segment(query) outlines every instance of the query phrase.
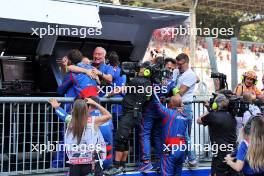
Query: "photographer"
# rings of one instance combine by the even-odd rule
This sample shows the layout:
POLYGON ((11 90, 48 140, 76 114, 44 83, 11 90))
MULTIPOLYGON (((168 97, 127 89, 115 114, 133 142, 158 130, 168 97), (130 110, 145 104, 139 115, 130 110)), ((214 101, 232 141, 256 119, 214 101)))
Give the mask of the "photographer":
POLYGON ((115 156, 114 167, 104 172, 104 174, 109 175, 114 175, 120 173, 124 171, 125 164, 127 159, 129 147, 129 137, 132 129, 138 125, 140 121, 141 117, 142 108, 144 104, 148 99, 146 89, 147 87, 151 87, 151 81, 144 76, 144 72, 147 66, 147 65, 143 63, 140 68, 138 75, 127 82, 126 86, 115 89, 109 96, 123 92, 126 93, 122 101, 122 114, 119 121, 118 125, 118 129, 114 139, 115 141, 115 156), (130 89, 133 87, 135 89, 130 89), (144 91, 141 89, 144 88, 144 91))
POLYGON ((227 164, 223 162, 226 155, 229 154, 236 149, 236 143, 237 139, 236 130, 236 126, 237 124, 235 118, 228 112, 228 108, 229 100, 223 94, 219 94, 214 100, 212 107, 214 110, 204 114, 198 118, 197 123, 204 125, 209 127, 209 134, 212 147, 216 145, 217 147, 217 154, 213 156, 212 160, 211 171, 211 176, 232 176, 237 174, 232 171, 230 173, 230 168, 227 164))

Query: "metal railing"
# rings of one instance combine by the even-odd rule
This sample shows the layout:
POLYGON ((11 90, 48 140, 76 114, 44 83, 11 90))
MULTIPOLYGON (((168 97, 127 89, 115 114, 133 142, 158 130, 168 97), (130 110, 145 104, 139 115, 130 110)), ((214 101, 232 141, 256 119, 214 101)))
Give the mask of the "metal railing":
MULTIPOLYGON (((0 167, 1 175, 16 175, 42 173, 63 172, 68 170, 65 160, 66 160, 65 153, 64 152, 60 153, 56 152, 57 147, 60 142, 58 141, 63 141, 63 133, 65 130, 65 123, 60 120, 56 115, 54 111, 47 101, 51 98, 49 97, 0 97, 0 167), (54 162, 57 154, 62 154, 62 164, 64 165, 59 166, 58 161, 54 169, 54 162), (42 144, 50 147, 45 150, 39 151, 42 144), (55 150, 51 150, 52 145, 56 147, 55 150)), ((130 149, 128 159, 128 165, 134 165, 140 160, 139 145, 137 134, 138 130, 134 128, 130 144, 130 149)), ((192 143, 201 144, 201 145, 209 143, 209 137, 207 128, 200 126, 196 123, 193 123, 192 136, 192 143)), ((197 117, 205 111, 201 102, 196 101, 192 103, 193 109, 194 122, 196 122, 197 117)), ((112 112, 113 105, 121 102, 120 98, 103 99, 103 98, 99 100, 106 108, 112 112)), ((210 159, 210 153, 203 152, 201 148, 196 151, 197 156, 200 161, 210 159)), ((56 99, 63 104, 72 102, 73 98, 67 98, 57 97, 56 99)), ((118 126, 118 118, 113 118, 114 126, 118 126)), ((118 113, 116 117, 120 117, 118 113)))

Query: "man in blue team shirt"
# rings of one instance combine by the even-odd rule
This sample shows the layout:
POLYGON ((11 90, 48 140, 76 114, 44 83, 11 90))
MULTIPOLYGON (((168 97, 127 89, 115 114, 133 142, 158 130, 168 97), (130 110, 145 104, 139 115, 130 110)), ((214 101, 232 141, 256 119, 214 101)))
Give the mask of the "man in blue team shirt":
MULTIPOLYGON (((112 85, 111 87, 111 91, 107 93, 109 93, 113 90, 118 87, 121 87, 125 85, 126 81, 126 75, 121 75, 121 69, 119 65, 120 64, 119 59, 119 58, 118 54, 114 51, 110 51, 108 55, 107 60, 109 64, 113 69, 114 72, 112 85)), ((122 106, 116 104, 112 106, 111 110, 112 114, 114 120, 118 120, 115 118, 119 118, 117 116, 121 114, 122 106)), ((112 97, 121 97, 124 95, 122 94, 117 94, 112 97)))
POLYGON ((158 113, 162 120, 162 136, 161 140, 163 144, 161 150, 162 150, 161 161, 161 176, 176 176, 174 175, 180 176, 182 172, 182 168, 184 160, 184 156, 186 148, 186 131, 188 127, 189 120, 188 116, 184 111, 183 104, 181 100, 181 96, 178 94, 171 97, 168 104, 168 108, 167 108, 159 102, 158 96, 155 93, 152 100, 154 108, 156 108, 158 113))
POLYGON ((94 73, 99 76, 101 81, 106 83, 111 84, 113 80, 113 77, 114 73, 112 67, 105 64, 106 50, 104 48, 100 47, 96 47, 93 53, 93 61, 92 66, 94 67, 93 70, 94 73))

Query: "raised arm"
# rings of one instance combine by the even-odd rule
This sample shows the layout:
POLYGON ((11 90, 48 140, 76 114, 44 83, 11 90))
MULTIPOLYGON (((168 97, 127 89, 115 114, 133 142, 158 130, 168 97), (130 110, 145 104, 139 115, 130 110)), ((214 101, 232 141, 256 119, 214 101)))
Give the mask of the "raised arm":
POLYGON ((101 113, 103 115, 95 119, 95 125, 98 126, 99 126, 105 123, 112 118, 112 116, 110 112, 108 111, 102 106, 91 99, 89 98, 85 99, 87 100, 87 104, 90 104, 96 106, 96 107, 101 113))
POLYGON ((179 94, 182 96, 188 91, 190 87, 191 87, 195 84, 197 80, 196 75, 193 75, 189 74, 184 80, 182 84, 181 86, 180 84, 179 90, 179 94))
POLYGON ((96 79, 97 74, 96 76, 95 72, 94 74, 92 70, 88 70, 84 68, 78 66, 72 65, 68 66, 67 65, 67 70, 73 72, 78 73, 82 73, 86 74, 92 78, 92 79, 96 79))
POLYGON ((170 110, 163 105, 161 103, 159 100, 158 96, 157 96, 156 92, 154 92, 152 101, 155 107, 158 111, 158 112, 162 118, 164 118, 168 117, 171 110, 170 110))
POLYGON ((243 169, 244 165, 244 161, 238 160, 235 161, 235 158, 234 158, 229 155, 228 154, 225 158, 225 161, 227 164, 228 165, 233 169, 238 172, 239 172, 243 169))
POLYGON ((67 114, 67 113, 64 109, 60 107, 60 103, 57 103, 59 102, 55 99, 53 98, 48 101, 55 110, 56 115, 63 121, 67 123, 69 123, 71 119, 71 115, 69 114, 67 114))
POLYGON ((198 125, 199 124, 203 124, 204 119, 206 118, 209 113, 210 112, 206 112, 200 116, 197 120, 198 125))
POLYGON ((224 159, 227 164, 228 165, 235 170, 239 172, 243 169, 245 160, 246 160, 247 149, 247 145, 245 141, 242 141, 240 144, 240 145, 235 158, 231 157, 231 155, 227 155, 224 159), (237 160, 234 160, 235 159, 237 160))

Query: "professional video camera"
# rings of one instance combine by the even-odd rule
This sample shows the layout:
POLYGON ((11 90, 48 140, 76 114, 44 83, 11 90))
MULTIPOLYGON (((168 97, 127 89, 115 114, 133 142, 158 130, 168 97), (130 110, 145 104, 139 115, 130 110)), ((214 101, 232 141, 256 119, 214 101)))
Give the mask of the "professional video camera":
MULTIPOLYGON (((158 57, 157 60, 156 64, 153 64, 146 62, 142 64, 147 64, 143 67, 147 67, 146 68, 144 72, 144 76, 148 77, 152 83, 161 83, 163 79, 168 78, 172 76, 172 73, 168 70, 164 68, 164 61, 163 57, 158 57)), ((126 74, 129 78, 134 77, 137 75, 141 66, 139 63, 135 62, 123 62, 121 66, 121 70, 122 70, 121 74, 126 74)))
MULTIPOLYGON (((210 106, 210 110, 212 110, 211 108, 215 98, 216 98, 218 94, 222 94, 226 96, 229 101, 228 107, 227 109, 231 114, 232 116, 236 116, 240 117, 243 116, 244 112, 246 112, 249 108, 249 106, 252 102, 245 101, 242 96, 237 96, 230 90, 228 90, 228 85, 226 81, 226 75, 222 73, 211 73, 211 78, 215 78, 219 79, 219 88, 218 93, 213 93, 213 98, 210 98, 209 104, 210 106)), ((257 100, 252 103, 256 105, 261 109, 263 109, 263 102, 259 101, 261 100, 257 100)))
POLYGON ((240 117, 243 116, 244 112, 246 112, 249 108, 249 104, 251 103, 246 101, 242 98, 244 97, 239 97, 234 94, 233 93, 232 91, 228 90, 223 90, 218 93, 213 93, 213 98, 210 98, 209 102, 210 108, 210 110, 212 110, 211 108, 213 104, 216 97, 220 94, 222 94, 226 96, 229 101, 229 102, 228 106, 227 111, 229 111, 231 115, 235 117, 236 116, 240 117))
POLYGON ((125 74, 126 76, 130 78, 131 77, 135 77, 139 71, 140 67, 140 64, 139 66, 138 62, 122 62, 121 69, 121 75, 125 74))
POLYGON ((220 90, 224 89, 228 89, 228 85, 226 81, 226 75, 222 73, 217 73, 219 72, 216 73, 212 72, 211 74, 211 78, 214 78, 219 80, 219 86, 217 91, 220 90))
POLYGON ((217 73, 212 72, 211 74, 211 78, 214 78, 219 80, 219 87, 215 88, 218 93, 213 93, 213 98, 210 98, 209 105, 210 103, 210 110, 212 110, 211 108, 214 101, 218 94, 222 94, 226 96, 229 101, 228 107, 227 109, 231 114, 233 116, 243 116, 244 112, 248 110, 249 109, 249 105, 250 103, 243 100, 243 97, 239 97, 234 94, 231 90, 228 90, 228 86, 227 81, 226 82, 227 77, 225 74, 217 72, 217 73))

